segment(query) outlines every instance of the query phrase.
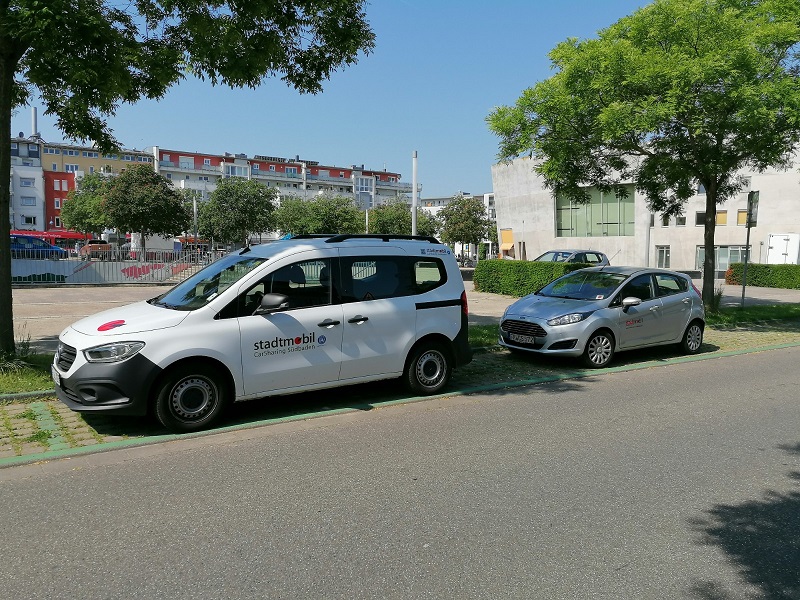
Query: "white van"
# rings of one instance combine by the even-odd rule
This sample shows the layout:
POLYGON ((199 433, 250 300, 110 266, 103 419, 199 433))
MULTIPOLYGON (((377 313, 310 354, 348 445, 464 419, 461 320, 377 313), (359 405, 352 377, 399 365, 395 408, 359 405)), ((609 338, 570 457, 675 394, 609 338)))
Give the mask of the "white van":
POLYGON ((253 247, 225 256, 160 296, 84 318, 61 332, 52 370, 57 396, 73 410, 125 415, 154 414, 163 425, 174 431, 191 431, 210 426, 230 402, 398 377, 416 394, 434 394, 445 388, 453 368, 471 361, 467 327, 467 300, 458 266, 449 248, 432 238, 416 236, 338 235, 334 236, 300 236, 253 247))

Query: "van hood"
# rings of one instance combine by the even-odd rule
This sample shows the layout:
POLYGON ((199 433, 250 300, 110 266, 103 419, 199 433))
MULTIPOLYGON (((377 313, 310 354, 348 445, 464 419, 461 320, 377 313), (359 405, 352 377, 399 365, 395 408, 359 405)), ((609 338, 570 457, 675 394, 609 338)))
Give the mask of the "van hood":
POLYGON ((121 334, 130 334, 159 329, 174 327, 184 320, 189 313, 184 311, 178 311, 152 305, 145 301, 107 310, 85 318, 78 321, 71 326, 75 330, 85 335, 102 336, 117 336, 121 334))

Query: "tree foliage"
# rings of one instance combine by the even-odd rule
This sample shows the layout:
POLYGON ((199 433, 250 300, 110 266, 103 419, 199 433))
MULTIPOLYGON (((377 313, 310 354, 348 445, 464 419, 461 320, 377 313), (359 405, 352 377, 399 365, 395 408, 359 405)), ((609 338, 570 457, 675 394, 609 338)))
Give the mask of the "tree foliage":
POLYGON ((276 225, 278 230, 295 235, 304 234, 326 234, 363 233, 365 226, 365 215, 355 204, 353 199, 340 196, 316 196, 309 201, 294 197, 286 197, 281 199, 281 203, 275 214, 276 225))
POLYGON ((198 221, 200 234, 207 238, 230 243, 237 242, 247 245, 250 235, 274 231, 274 215, 277 191, 257 181, 232 177, 220 180, 208 200, 200 205, 198 221))
POLYGON ((77 189, 70 190, 61 207, 61 218, 65 227, 86 233, 90 233, 98 235, 111 225, 103 206, 108 187, 108 180, 100 174, 88 174, 79 180, 77 189))
MULTIPOLYGON (((412 231, 412 219, 411 208, 407 200, 400 199, 374 208, 369 211, 369 233, 411 235, 412 231)), ((435 216, 423 209, 417 209, 417 235, 436 237, 438 231, 439 223, 435 216)))
POLYGON ((103 207, 111 227, 121 231, 141 233, 145 241, 147 237, 154 235, 169 237, 179 235, 190 228, 191 216, 182 195, 178 193, 168 180, 154 171, 149 165, 142 164, 127 168, 114 178, 109 179, 103 207))
POLYGON ((482 200, 474 197, 467 197, 459 193, 446 205, 439 211, 438 216, 441 221, 440 237, 446 244, 478 244, 485 239, 488 233, 489 223, 482 200))
POLYGON ((788 167, 793 150, 800 140, 800 90, 797 49, 800 42, 800 4, 795 0, 657 0, 600 32, 597 38, 583 41, 570 39, 557 45, 549 54, 556 74, 524 91, 514 106, 496 108, 487 119, 491 130, 500 137, 499 159, 508 160, 528 153, 538 158, 535 168, 555 194, 580 202, 588 201, 588 186, 624 193, 621 183, 632 179, 652 211, 667 215, 681 214, 687 199, 693 195, 698 181, 706 189, 705 252, 703 298, 708 305, 714 294, 714 234, 716 206, 740 191, 743 183, 738 174, 745 166, 760 172, 768 167, 788 167))
MULTIPOLYGON (((203 3, 195 0, 138 0, 130 3, 111 0, 15 0, 0 3, 0 196, 0 216, 10 213, 10 147, 12 110, 39 96, 45 107, 45 114, 52 115, 67 138, 95 141, 103 153, 118 147, 107 121, 122 103, 133 103, 142 98, 158 99, 187 73, 210 82, 235 87, 255 87, 266 78, 278 76, 299 91, 316 93, 335 70, 356 62, 360 52, 371 52, 375 42, 363 9, 366 0, 286 0, 281 2, 218 0, 203 3)), ((5 217, 0 218, 0 352, 14 352, 9 224, 5 217)))

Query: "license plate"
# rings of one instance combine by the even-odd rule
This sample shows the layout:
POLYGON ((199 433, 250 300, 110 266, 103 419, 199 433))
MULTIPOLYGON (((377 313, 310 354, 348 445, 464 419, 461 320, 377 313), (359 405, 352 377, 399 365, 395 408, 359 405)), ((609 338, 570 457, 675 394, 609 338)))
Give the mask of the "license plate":
POLYGON ((511 333, 509 336, 511 340, 518 343, 529 344, 535 344, 535 336, 529 336, 511 333))
POLYGON ((51 365, 51 373, 54 383, 59 386, 61 385, 61 379, 60 375, 54 366, 51 365))

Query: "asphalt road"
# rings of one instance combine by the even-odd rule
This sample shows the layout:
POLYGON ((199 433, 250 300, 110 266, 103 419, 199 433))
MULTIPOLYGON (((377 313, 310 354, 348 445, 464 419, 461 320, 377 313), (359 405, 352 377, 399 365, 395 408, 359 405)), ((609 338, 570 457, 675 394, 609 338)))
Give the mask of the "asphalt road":
POLYGON ((494 392, 422 402, 0 470, 0 598, 400 598, 543 598, 681 598, 685 599, 800 598, 800 403, 795 399, 800 380, 798 347, 494 392))

